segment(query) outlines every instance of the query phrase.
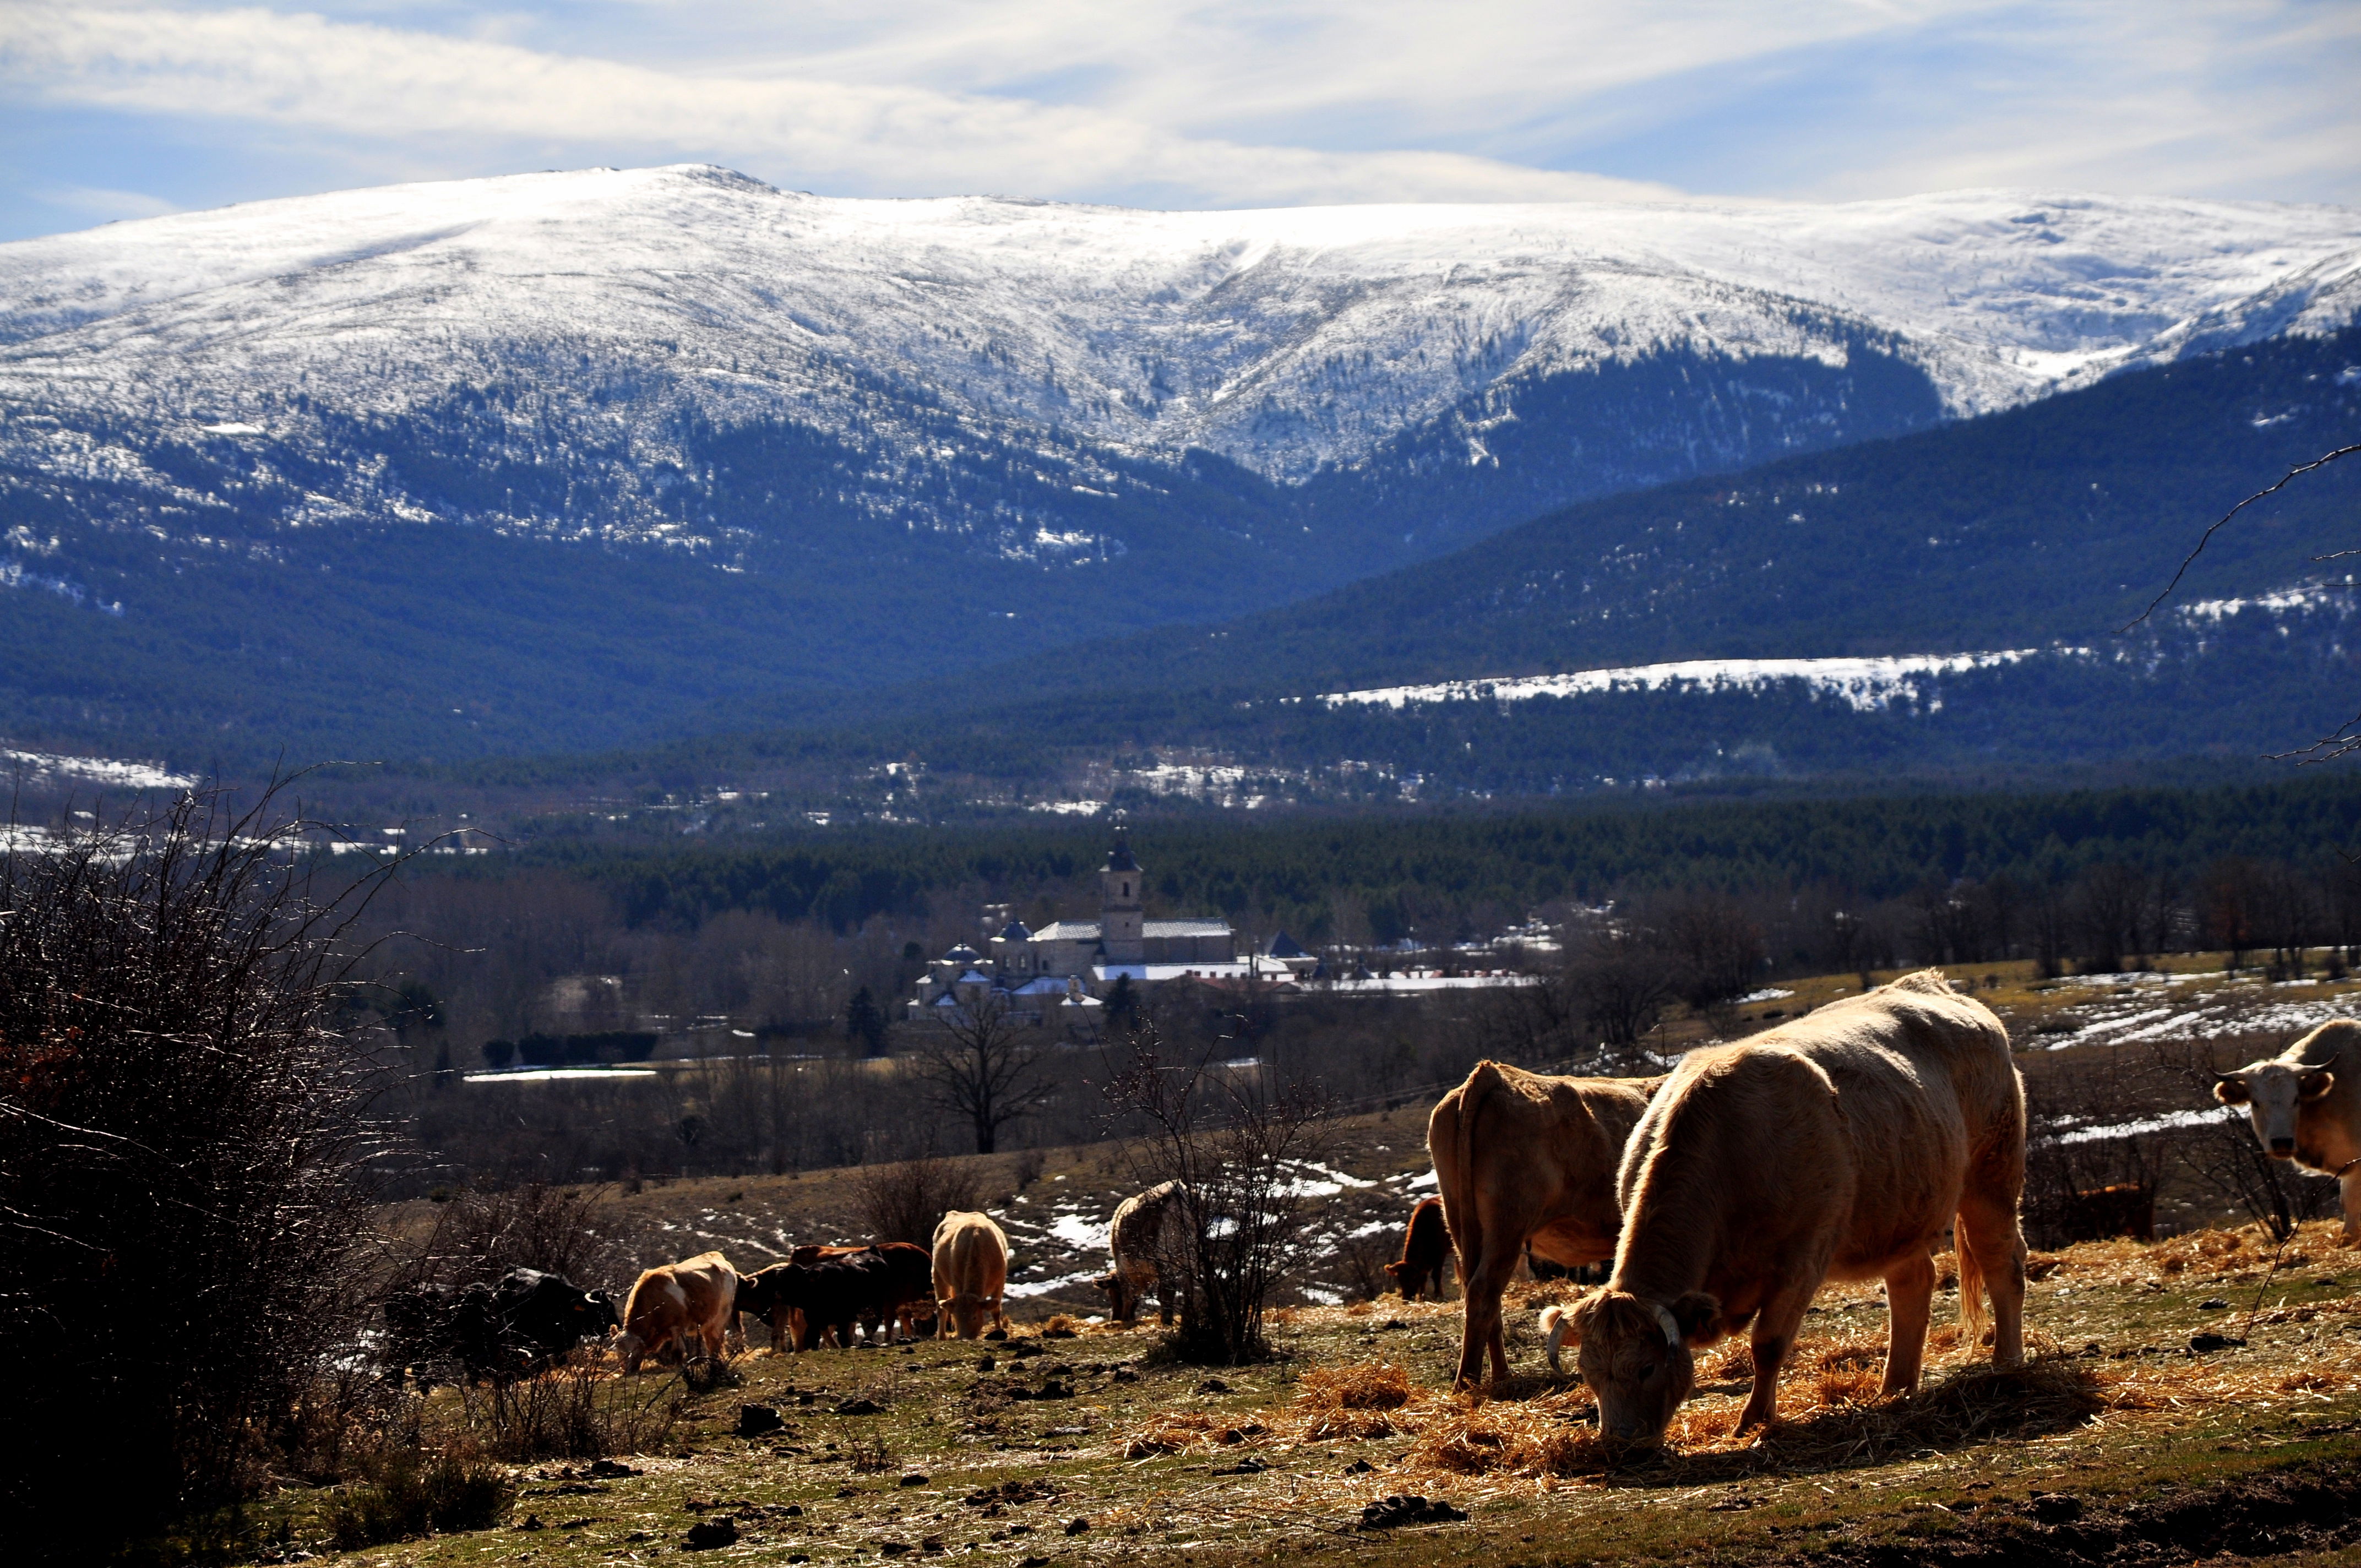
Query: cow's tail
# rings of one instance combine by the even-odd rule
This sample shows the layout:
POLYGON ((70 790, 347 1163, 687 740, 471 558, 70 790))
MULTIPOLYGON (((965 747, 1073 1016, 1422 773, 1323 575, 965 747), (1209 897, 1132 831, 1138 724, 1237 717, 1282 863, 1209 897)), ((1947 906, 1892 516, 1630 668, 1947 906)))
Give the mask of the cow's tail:
POLYGON ((1483 1238, 1474 1172, 1477 1123, 1484 1102, 1504 1083, 1497 1065, 1488 1059, 1478 1062, 1463 1083, 1437 1109, 1430 1123, 1430 1154, 1438 1179, 1445 1225, 1455 1250, 1457 1275, 1463 1286, 1483 1254, 1483 1238))
POLYGON ((1979 1344, 1987 1326, 1986 1283, 1982 1266, 1975 1256, 1974 1250, 1966 1243, 1963 1222, 1955 1215, 1954 1251, 1958 1265, 1960 1315, 1962 1348, 1971 1352, 1979 1344))

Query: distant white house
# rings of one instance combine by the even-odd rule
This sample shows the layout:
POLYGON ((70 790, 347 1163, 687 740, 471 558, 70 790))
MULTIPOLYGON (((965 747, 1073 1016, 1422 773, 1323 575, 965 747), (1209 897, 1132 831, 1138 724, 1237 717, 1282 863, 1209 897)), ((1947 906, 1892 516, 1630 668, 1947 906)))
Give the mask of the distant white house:
POLYGON ((1144 917, 1145 874, 1121 829, 1102 870, 1102 913, 1095 921, 1058 920, 1036 931, 1015 920, 989 940, 989 957, 961 942, 930 963, 908 1011, 913 1020, 980 1003, 988 997, 1027 1020, 1094 1026, 1096 1011, 1118 980, 1128 979, 1136 994, 1178 980, 1235 983, 1253 978, 1295 981, 1310 977, 1319 964, 1282 931, 1260 953, 1239 958, 1236 934, 1228 921, 1217 917, 1149 920, 1144 917))

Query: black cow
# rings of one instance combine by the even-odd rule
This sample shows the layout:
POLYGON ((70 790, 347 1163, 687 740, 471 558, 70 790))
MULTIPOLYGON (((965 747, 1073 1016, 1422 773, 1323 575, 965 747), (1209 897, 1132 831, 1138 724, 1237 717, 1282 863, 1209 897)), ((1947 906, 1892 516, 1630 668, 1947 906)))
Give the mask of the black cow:
POLYGON ((505 1349, 522 1353, 530 1368, 538 1369, 564 1359, 584 1337, 603 1336, 608 1329, 620 1329, 620 1320, 611 1298, 602 1291, 585 1291, 561 1276, 520 1266, 508 1272, 494 1289, 494 1307, 502 1330, 505 1349))
POLYGON ((527 1268, 511 1269, 496 1286, 420 1284, 391 1296, 383 1309, 389 1331, 388 1361, 397 1380, 405 1373, 428 1386, 433 1368, 455 1364, 463 1376, 500 1382, 542 1371, 566 1357, 583 1337, 601 1334, 619 1321, 612 1301, 604 1293, 584 1291, 562 1277, 527 1268))

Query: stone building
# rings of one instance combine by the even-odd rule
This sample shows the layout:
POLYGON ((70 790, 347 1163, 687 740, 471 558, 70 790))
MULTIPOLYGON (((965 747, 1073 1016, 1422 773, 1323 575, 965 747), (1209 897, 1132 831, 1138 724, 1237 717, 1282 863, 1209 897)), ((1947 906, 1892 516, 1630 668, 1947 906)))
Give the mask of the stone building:
POLYGON ((914 1019, 997 992, 1013 1011, 1046 1022, 1062 1009, 1070 1021, 1079 1021, 1084 1002, 1093 1008, 1120 978, 1128 978, 1136 993, 1178 980, 1239 981, 1253 976, 1301 979, 1316 964, 1283 934, 1272 940, 1270 956, 1240 958, 1233 926, 1220 917, 1148 920, 1144 914, 1146 874, 1121 828, 1101 872, 1101 913, 1097 920, 1058 920, 1036 931, 1015 920, 989 940, 989 957, 962 943, 930 963, 909 1010, 914 1019))

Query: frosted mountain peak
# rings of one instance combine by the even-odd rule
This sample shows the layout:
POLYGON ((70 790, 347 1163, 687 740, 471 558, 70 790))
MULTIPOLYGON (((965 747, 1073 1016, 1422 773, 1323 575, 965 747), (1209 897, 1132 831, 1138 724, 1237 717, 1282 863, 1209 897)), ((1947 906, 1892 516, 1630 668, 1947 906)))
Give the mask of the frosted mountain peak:
POLYGON ((1353 206, 1159 213, 986 196, 859 201, 788 192, 711 164, 417 183, 244 204, 0 246, 0 398, 103 408, 161 403, 210 424, 235 418, 241 395, 301 389, 355 407, 395 411, 522 364, 577 363, 664 380, 718 423, 780 416, 830 429, 881 387, 991 424, 1162 455, 1203 446, 1279 479, 1360 460, 1389 437, 1532 379, 1671 352, 1844 362, 1868 342, 1924 371, 1955 415, 2007 407, 2131 363, 2260 333, 2341 327, 2361 295, 2361 214, 2336 208, 1993 189, 1827 205, 1712 203, 1353 206))

